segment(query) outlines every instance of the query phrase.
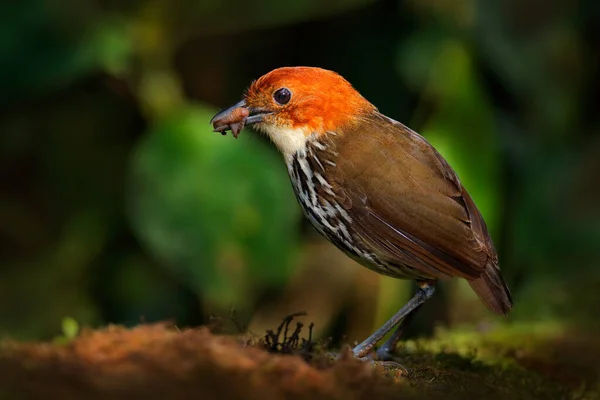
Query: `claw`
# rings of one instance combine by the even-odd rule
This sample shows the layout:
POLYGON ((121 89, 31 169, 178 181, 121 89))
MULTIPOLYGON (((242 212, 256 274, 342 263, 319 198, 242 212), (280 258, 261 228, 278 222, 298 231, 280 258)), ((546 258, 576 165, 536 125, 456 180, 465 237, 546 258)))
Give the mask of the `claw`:
POLYGON ((371 353, 363 357, 357 357, 352 354, 352 352, 345 352, 339 353, 329 352, 325 354, 333 360, 339 360, 348 357, 353 358, 366 363, 371 363, 372 366, 377 367, 381 367, 387 372, 399 372, 399 375, 407 376, 410 372, 410 370, 403 366, 399 361, 400 358, 387 351, 381 351, 381 349, 375 353, 371 353))
POLYGON ((388 368, 394 367, 393 368, 401 369, 403 372, 403 374, 408 374, 409 370, 405 367, 404 367, 400 361, 402 359, 398 356, 385 347, 382 347, 377 350, 376 355, 377 361, 384 365, 388 364, 388 368))

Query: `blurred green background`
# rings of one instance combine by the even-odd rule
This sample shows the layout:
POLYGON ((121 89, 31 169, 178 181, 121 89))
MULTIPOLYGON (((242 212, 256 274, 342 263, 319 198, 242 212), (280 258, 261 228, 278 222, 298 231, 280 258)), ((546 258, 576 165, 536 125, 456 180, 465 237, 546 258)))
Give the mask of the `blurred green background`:
POLYGON ((133 324, 169 319, 181 327, 210 323, 212 315, 234 318, 226 329, 248 328, 259 335, 291 312, 307 311, 319 334, 352 340, 362 339, 409 298, 413 284, 382 277, 356 265, 315 233, 300 214, 281 158, 266 139, 247 129, 237 141, 211 132, 209 118, 219 109, 238 101, 249 82, 274 68, 289 65, 321 66, 341 73, 382 112, 409 125, 429 139, 452 164, 484 214, 500 254, 501 266, 517 303, 509 319, 493 317, 462 281, 447 282, 416 319, 412 334, 428 334, 437 326, 548 321, 595 330, 600 299, 600 77, 598 69, 600 42, 600 3, 595 0, 491 0, 335 1, 216 0, 20 0, 0 4, 0 133, 0 336, 46 339, 57 335, 66 316, 92 328, 110 323, 133 324))

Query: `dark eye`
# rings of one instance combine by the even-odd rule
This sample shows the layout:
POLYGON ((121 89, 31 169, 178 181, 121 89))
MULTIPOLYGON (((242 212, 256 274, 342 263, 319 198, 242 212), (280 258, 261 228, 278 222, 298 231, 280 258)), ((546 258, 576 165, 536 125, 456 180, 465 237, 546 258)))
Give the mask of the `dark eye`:
POLYGON ((273 98, 278 104, 283 105, 287 104, 290 101, 292 94, 287 88, 281 88, 277 90, 273 93, 273 98))

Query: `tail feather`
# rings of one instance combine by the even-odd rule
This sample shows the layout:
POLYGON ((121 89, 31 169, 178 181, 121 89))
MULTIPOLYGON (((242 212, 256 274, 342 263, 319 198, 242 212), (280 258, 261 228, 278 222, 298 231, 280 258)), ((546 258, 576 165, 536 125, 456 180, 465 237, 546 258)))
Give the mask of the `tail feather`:
POLYGON ((468 281, 472 288, 489 309, 499 314, 506 315, 512 307, 513 303, 509 289, 501 275, 497 265, 489 261, 482 275, 476 279, 468 281))

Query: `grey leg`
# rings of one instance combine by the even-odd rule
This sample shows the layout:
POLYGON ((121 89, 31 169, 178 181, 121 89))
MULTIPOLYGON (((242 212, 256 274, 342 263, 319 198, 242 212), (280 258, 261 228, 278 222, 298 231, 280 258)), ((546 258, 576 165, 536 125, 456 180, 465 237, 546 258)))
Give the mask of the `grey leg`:
POLYGON ((397 360, 394 354, 398 343, 404 334, 408 326, 420 307, 418 306, 400 322, 398 326, 394 332, 382 346, 377 349, 377 360, 382 361, 397 361, 397 360))
MULTIPOLYGON (((420 287, 416 294, 411 298, 407 304, 403 307, 379 329, 365 340, 354 348, 353 352, 356 357, 361 358, 365 357, 372 349, 384 336, 404 319, 409 317, 413 312, 432 296, 435 291, 435 285, 433 281, 420 281, 419 284, 420 287)), ((395 347, 403 332, 403 328, 407 325, 403 323, 387 342, 384 346, 389 345, 393 345, 392 351, 395 347)))

